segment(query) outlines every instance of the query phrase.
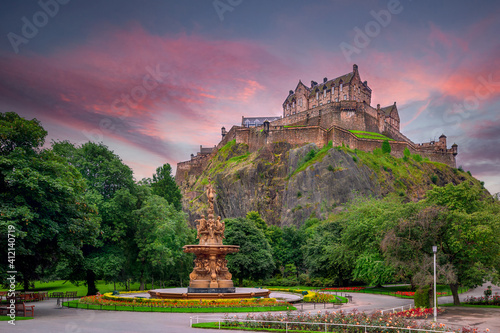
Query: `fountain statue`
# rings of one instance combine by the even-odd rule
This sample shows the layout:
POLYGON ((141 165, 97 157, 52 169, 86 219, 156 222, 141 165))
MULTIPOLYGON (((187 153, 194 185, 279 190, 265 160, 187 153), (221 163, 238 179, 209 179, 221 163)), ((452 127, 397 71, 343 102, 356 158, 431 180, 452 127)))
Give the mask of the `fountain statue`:
POLYGON ((194 261, 194 268, 190 275, 190 283, 188 288, 153 289, 148 292, 152 298, 169 299, 207 299, 269 297, 270 291, 266 289, 254 288, 235 288, 232 280, 232 276, 227 267, 226 254, 235 253, 239 251, 239 246, 233 245, 223 245, 222 241, 224 238, 225 224, 218 215, 215 219, 214 210, 214 206, 215 192, 210 182, 209 177, 209 183, 206 190, 209 206, 206 219, 203 214, 197 221, 197 237, 199 240, 199 245, 185 245, 183 248, 185 253, 194 253, 196 257, 194 261))
POLYGON ((207 218, 203 215, 196 221, 197 225, 197 237, 199 240, 199 245, 187 245, 183 247, 185 253, 194 253, 196 256, 194 269, 190 275, 189 293, 228 293, 235 292, 231 273, 229 273, 225 256, 239 251, 239 246, 231 245, 223 245, 222 241, 224 238, 225 225, 220 216, 215 219, 214 210, 214 206, 215 192, 211 184, 209 178, 209 183, 206 190, 209 206, 207 218))

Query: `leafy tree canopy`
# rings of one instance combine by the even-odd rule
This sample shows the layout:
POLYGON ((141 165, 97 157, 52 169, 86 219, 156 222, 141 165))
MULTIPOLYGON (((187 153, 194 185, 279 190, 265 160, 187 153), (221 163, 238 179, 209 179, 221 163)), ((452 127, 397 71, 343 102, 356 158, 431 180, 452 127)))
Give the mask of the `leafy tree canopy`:
POLYGON ((9 112, 5 113, 0 113, 0 155, 5 155, 13 152, 15 148, 19 147, 26 151, 32 151, 41 147, 44 143, 47 133, 36 118, 29 120, 24 119, 14 112, 9 112))
POLYGON ((173 204, 175 208, 179 211, 182 209, 181 200, 182 196, 180 190, 175 182, 175 180, 171 173, 172 173, 172 169, 169 163, 157 168, 152 180, 151 183, 153 194, 160 196, 167 200, 169 203, 173 204))
POLYGON ((272 250, 263 232, 257 227, 253 221, 245 218, 238 218, 234 219, 226 219, 225 222, 226 227, 224 244, 236 245, 240 246, 239 252, 227 256, 229 271, 238 279, 241 287, 243 279, 253 279, 255 280, 268 278, 275 268, 275 264, 272 255, 272 250))

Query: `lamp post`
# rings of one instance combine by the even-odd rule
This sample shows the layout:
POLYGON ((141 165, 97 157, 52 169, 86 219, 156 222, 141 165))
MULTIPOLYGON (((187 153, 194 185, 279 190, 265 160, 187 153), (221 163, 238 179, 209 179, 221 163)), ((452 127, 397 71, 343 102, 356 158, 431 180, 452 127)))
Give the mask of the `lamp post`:
POLYGON ((437 302, 436 283, 436 260, 437 246, 433 246, 432 248, 434 255, 434 312, 433 310, 434 316, 434 322, 437 322, 437 302))

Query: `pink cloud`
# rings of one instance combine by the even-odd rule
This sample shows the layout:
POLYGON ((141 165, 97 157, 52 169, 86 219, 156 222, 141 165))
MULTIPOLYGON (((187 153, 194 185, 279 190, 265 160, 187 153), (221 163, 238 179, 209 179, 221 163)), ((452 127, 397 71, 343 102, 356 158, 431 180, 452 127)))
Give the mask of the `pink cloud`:
MULTIPOLYGON (((136 24, 128 31, 112 29, 91 38, 88 44, 55 51, 50 55, 8 56, 2 58, 5 65, 0 70, 0 91, 10 102, 31 110, 40 118, 69 126, 78 131, 95 129, 105 135, 159 154, 168 154, 168 148, 162 147, 158 142, 173 143, 181 132, 197 133, 207 131, 211 127, 218 126, 230 116, 238 124, 239 116, 234 117, 234 108, 241 103, 252 103, 259 93, 273 85, 287 70, 280 60, 266 51, 264 46, 250 41, 208 40, 194 35, 160 36, 150 34, 136 24), (154 145, 148 145, 148 140, 159 141, 154 145), (103 129, 102 122, 113 127, 103 129)), ((193 143, 197 139, 200 135, 193 135, 193 143)))

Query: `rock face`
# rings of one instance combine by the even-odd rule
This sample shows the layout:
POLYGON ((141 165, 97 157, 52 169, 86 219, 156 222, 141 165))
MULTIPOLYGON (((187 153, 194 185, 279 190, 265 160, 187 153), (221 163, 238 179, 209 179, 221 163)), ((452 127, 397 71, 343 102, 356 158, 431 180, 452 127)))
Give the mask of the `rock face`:
POLYGON ((384 155, 377 156, 371 153, 351 150, 347 148, 326 146, 320 150, 313 143, 296 148, 285 142, 280 142, 268 145, 255 152, 250 153, 247 146, 232 141, 214 154, 201 174, 197 171, 185 174, 180 185, 183 193, 183 208, 189 215, 189 220, 193 224, 207 207, 207 200, 204 190, 210 176, 216 189, 215 212, 223 218, 236 217, 243 217, 250 211, 258 211, 262 218, 269 224, 281 226, 290 225, 300 226, 310 217, 324 218, 338 206, 358 196, 383 196, 393 193, 406 197, 410 200, 419 200, 434 184, 442 186, 450 182, 457 184, 465 180, 476 181, 464 172, 453 169, 443 164, 411 158, 400 159, 384 155))

